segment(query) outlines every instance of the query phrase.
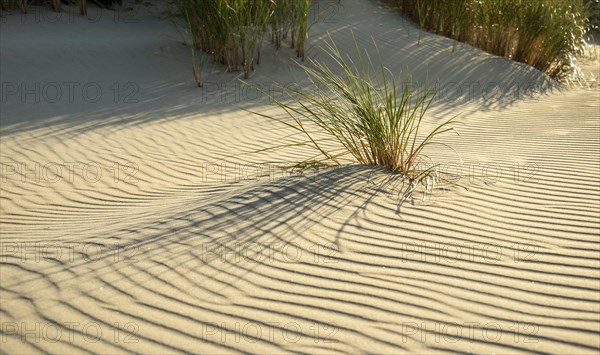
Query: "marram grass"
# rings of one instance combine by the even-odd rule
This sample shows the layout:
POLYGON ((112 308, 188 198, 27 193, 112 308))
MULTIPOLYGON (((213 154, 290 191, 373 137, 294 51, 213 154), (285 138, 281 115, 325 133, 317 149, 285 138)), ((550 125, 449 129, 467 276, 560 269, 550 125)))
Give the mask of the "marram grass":
POLYGON ((505 57, 528 64, 553 77, 560 79, 573 73, 575 56, 583 52, 585 33, 589 26, 589 13, 597 4, 597 0, 445 0, 441 1, 425 0, 387 0, 397 5, 424 29, 446 36, 482 49, 490 53, 505 57))
POLYGON ((425 150, 433 144, 438 136, 452 130, 450 119, 437 126, 432 130, 425 132, 422 124, 434 96, 430 90, 414 91, 410 76, 405 82, 399 82, 383 63, 375 65, 368 54, 362 52, 356 44, 357 63, 341 53, 334 42, 330 40, 325 47, 334 63, 334 69, 314 60, 309 60, 309 65, 302 65, 311 82, 308 92, 282 87, 289 95, 281 100, 266 92, 260 91, 286 112, 293 120, 252 112, 258 115, 278 121, 294 129, 301 138, 301 142, 291 142, 289 146, 309 146, 315 149, 315 157, 298 163, 296 167, 317 166, 335 166, 355 163, 385 167, 396 173, 402 174, 415 183, 428 176, 436 165, 422 170, 425 150))
POLYGON ((312 0, 179 0, 182 13, 186 14, 186 19, 195 47, 211 55, 215 61, 223 63, 229 71, 235 71, 242 70, 247 79, 255 64, 259 64, 261 46, 266 33, 270 28, 272 41, 279 49, 284 39, 290 38, 292 47, 296 49, 298 56, 304 58, 304 49, 307 32, 307 21, 309 6, 312 0))

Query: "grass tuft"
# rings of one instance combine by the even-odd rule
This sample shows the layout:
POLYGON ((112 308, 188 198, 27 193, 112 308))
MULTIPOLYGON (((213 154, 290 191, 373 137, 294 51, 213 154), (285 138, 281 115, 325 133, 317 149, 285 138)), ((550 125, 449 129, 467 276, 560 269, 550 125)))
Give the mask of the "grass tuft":
POLYGON ((259 64, 261 47, 265 34, 270 28, 272 41, 279 49, 284 39, 291 37, 291 44, 296 50, 299 57, 304 57, 304 49, 307 32, 307 22, 308 12, 311 0, 181 0, 180 5, 182 13, 186 14, 186 19, 193 37, 193 43, 201 50, 210 54, 214 60, 226 65, 228 71, 244 70, 244 78, 248 78, 255 64, 259 64))
POLYGON ((292 121, 256 112, 255 114, 278 121, 294 129, 296 133, 304 137, 302 141, 292 143, 288 146, 307 145, 315 149, 315 156, 296 165, 297 167, 322 165, 333 166, 355 163, 385 167, 396 173, 402 174, 414 182, 420 181, 431 173, 435 166, 428 164, 428 169, 423 169, 421 164, 425 149, 435 143, 435 138, 454 129, 449 126, 453 119, 448 120, 425 133, 422 124, 434 97, 429 89, 414 91, 411 77, 401 84, 383 64, 375 65, 368 54, 360 50, 355 38, 357 62, 343 55, 331 39, 326 45, 326 49, 335 66, 334 70, 322 63, 309 59, 309 65, 301 65, 310 78, 312 91, 308 93, 286 87, 281 88, 287 93, 286 100, 280 100, 257 88, 290 116, 292 121))
POLYGON ((575 69, 575 57, 583 52, 585 45, 584 38, 586 32, 598 18, 594 13, 598 6, 598 0, 446 0, 442 1, 420 0, 387 0, 398 6, 419 24, 421 28, 464 42, 494 54, 528 64, 557 79, 568 77, 575 69))

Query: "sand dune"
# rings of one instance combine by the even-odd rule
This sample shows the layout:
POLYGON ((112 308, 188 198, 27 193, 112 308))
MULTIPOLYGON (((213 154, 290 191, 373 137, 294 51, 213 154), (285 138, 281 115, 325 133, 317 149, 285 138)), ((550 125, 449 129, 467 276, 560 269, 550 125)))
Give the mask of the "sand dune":
MULTIPOLYGON (((401 184, 374 167, 354 166, 297 174, 277 169, 279 162, 292 162, 312 152, 300 150, 256 151, 277 144, 289 131, 241 109, 274 110, 238 84, 236 73, 224 73, 219 65, 208 63, 204 89, 195 88, 189 68, 189 53, 170 20, 145 4, 134 6, 133 21, 116 21, 108 15, 93 23, 71 20, 27 22, 33 15, 9 15, 2 21, 0 67, 2 72, 0 230, 1 353, 345 353, 597 353, 600 348, 600 104, 598 88, 561 88, 536 70, 459 44, 453 53, 451 40, 423 32, 420 46, 417 27, 390 10, 369 1, 346 0, 312 27, 309 56, 325 60, 319 46, 329 33, 340 47, 352 50, 352 31, 360 44, 373 50, 373 38, 390 69, 410 73, 419 81, 439 82, 443 97, 435 103, 431 117, 436 122, 460 112, 459 136, 448 136, 445 142, 456 150, 464 162, 444 148, 429 154, 444 163, 452 182, 437 186, 429 195, 420 190, 400 204, 401 184), (99 87, 102 93, 97 99, 91 92, 99 87), (55 101, 56 84, 63 94, 55 101), (23 85, 34 92, 23 96, 23 85)), ((292 50, 275 51, 266 46, 263 61, 250 81, 268 87, 273 82, 307 84, 302 72, 293 65, 292 50)))

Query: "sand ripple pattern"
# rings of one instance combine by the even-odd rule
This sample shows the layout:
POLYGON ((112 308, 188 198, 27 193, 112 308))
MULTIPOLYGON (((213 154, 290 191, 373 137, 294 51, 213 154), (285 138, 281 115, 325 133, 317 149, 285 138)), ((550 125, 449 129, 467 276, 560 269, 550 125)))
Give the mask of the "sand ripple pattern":
MULTIPOLYGON (((185 50, 175 46, 177 35, 168 21, 157 21, 147 35, 142 24, 118 24, 140 40, 124 55, 142 59, 147 54, 150 77, 138 79, 145 95, 139 104, 111 106, 96 115, 84 103, 61 108, 55 116, 43 118, 44 107, 8 103, 3 111, 0 157, 4 169, 0 195, 0 308, 2 353, 307 353, 539 353, 586 354, 600 351, 600 106, 598 89, 552 90, 544 78, 519 65, 458 46, 457 53, 429 57, 429 67, 443 80, 481 77, 478 67, 498 69, 494 80, 507 85, 519 80, 532 82, 541 93, 529 98, 437 103, 432 117, 442 119, 450 112, 461 112, 460 137, 449 136, 446 141, 463 157, 460 164, 452 152, 431 152, 447 163, 445 173, 461 173, 424 196, 422 187, 410 200, 399 203, 403 186, 378 169, 358 165, 296 175, 270 168, 273 161, 293 161, 309 151, 255 152, 276 142, 287 132, 214 97, 184 105, 199 89, 167 83, 173 79, 189 85, 185 50), (167 62, 175 68, 164 74, 151 69, 167 62), (183 94, 183 98, 168 97, 170 89, 183 94), (23 177, 17 173, 24 163, 29 172, 23 177), (79 110, 83 117, 69 116, 67 110, 79 110)), ((346 26, 353 24, 357 38, 366 43, 374 35, 402 66, 417 60, 416 34, 400 36, 377 26, 410 26, 397 15, 370 2, 343 1, 339 22, 315 24, 316 38, 329 29, 344 47, 352 41, 346 26), (379 21, 365 21, 366 14, 379 21)), ((424 34, 422 51, 434 53, 452 48, 451 41, 424 34)), ((119 51, 106 47, 98 66, 122 62, 119 51)), ((6 33, 20 28, 10 20, 3 28, 2 47, 17 48, 6 33)), ((2 73, 16 67, 17 59, 8 62, 2 49, 2 73)), ((269 110, 258 102, 240 102, 256 110, 269 110)), ((276 52, 264 62, 289 60, 276 52)), ((90 48, 81 47, 79 55, 89 59, 90 48)), ((60 58, 59 48, 42 47, 60 58)), ((285 74, 290 81, 300 74, 292 70, 285 74)))

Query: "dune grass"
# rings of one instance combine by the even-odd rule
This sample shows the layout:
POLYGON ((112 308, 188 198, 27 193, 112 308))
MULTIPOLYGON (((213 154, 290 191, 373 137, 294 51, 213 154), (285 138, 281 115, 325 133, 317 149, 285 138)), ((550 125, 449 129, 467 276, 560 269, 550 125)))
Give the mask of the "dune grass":
POLYGON ((261 45, 266 32, 270 29, 272 42, 279 49, 284 39, 291 37, 291 46, 296 49, 298 56, 304 58, 305 39, 307 34, 307 17, 311 0, 181 0, 180 6, 186 17, 194 43, 196 47, 212 56, 214 60, 225 65, 228 71, 244 70, 244 78, 248 78, 251 71, 260 61, 260 55, 261 45))
POLYGON ((480 48, 490 53, 505 57, 528 64, 555 78, 561 78, 570 74, 574 68, 574 58, 583 51, 585 45, 584 41, 590 5, 598 0, 448 0, 440 1, 418 0, 387 0, 398 6, 419 24, 422 28, 480 48))
POLYGON ((354 163, 385 167, 396 173, 402 174, 415 183, 428 176, 436 166, 431 164, 425 169, 422 164, 426 148, 436 143, 434 138, 453 129, 450 125, 453 119, 447 120, 425 133, 422 124, 434 97, 429 89, 414 91, 411 77, 401 83, 384 65, 379 57, 380 64, 376 65, 366 51, 362 52, 356 43, 356 61, 342 54, 331 39, 326 45, 326 49, 334 64, 334 69, 317 61, 309 60, 309 65, 301 65, 311 80, 310 93, 286 87, 281 87, 287 95, 281 100, 266 92, 260 91, 291 116, 291 120, 256 112, 252 113, 278 121, 294 129, 304 140, 290 143, 289 146, 309 146, 315 149, 315 156, 298 163, 294 167, 336 166, 354 163))

